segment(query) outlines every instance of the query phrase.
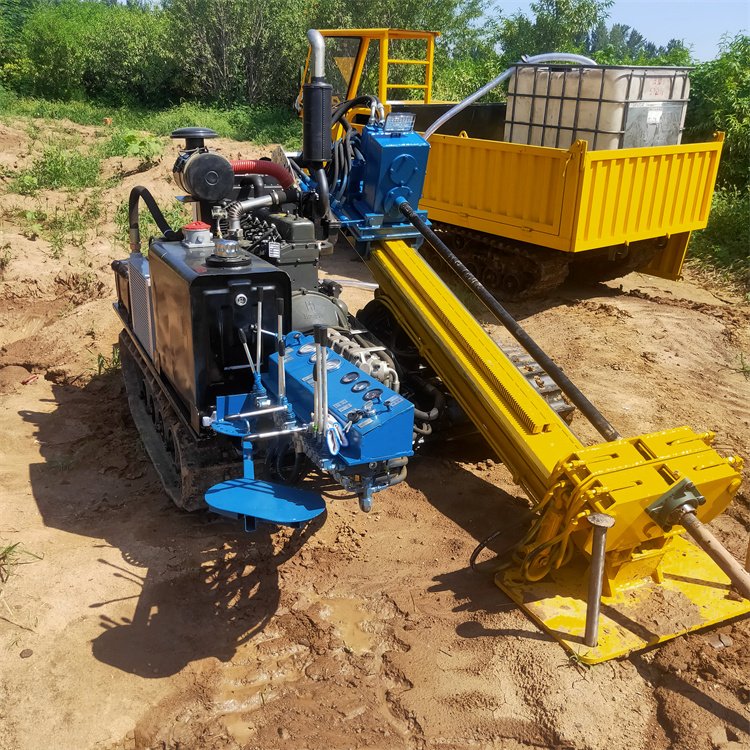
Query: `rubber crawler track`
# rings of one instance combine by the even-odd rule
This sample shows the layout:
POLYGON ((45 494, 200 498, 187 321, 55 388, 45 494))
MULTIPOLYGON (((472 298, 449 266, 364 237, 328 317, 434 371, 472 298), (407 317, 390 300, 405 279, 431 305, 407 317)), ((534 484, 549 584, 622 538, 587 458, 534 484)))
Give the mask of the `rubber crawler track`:
POLYGON ((153 376, 127 331, 122 330, 119 341, 123 375, 131 413, 142 441, 169 497, 180 508, 190 511, 205 507, 204 493, 212 485, 233 477, 241 476, 241 463, 233 446, 218 436, 196 439, 179 418, 157 379, 153 376))

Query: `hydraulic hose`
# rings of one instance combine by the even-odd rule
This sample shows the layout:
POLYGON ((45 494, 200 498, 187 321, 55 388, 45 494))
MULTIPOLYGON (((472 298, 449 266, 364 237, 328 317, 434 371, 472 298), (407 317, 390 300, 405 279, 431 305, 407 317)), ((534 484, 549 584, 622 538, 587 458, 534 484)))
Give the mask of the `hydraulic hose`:
POLYGON ((328 216, 330 205, 330 200, 328 182, 325 170, 322 167, 314 171, 314 177, 317 184, 317 190, 319 197, 319 206, 320 214, 324 219, 328 216))
POLYGON ((261 175, 257 174, 250 174, 246 175, 242 175, 240 179, 240 186, 252 185, 253 189, 253 193, 254 197, 258 197, 262 195, 265 188, 265 184, 261 175))
POLYGON ((515 65, 511 66, 498 76, 490 81, 479 89, 451 108, 437 119, 424 133, 425 139, 429 139, 438 129, 468 106, 489 92, 510 77, 518 64, 533 64, 549 62, 569 62, 597 66, 596 61, 584 56, 567 53, 546 53, 537 55, 525 57, 515 65))
POLYGON ((557 364, 553 361, 500 303, 480 282, 403 198, 396 198, 401 212, 423 236, 429 244, 500 321, 510 333, 547 373, 571 401, 606 440, 611 441, 619 439, 621 435, 573 383, 557 364))
POLYGON ((275 178, 284 189, 290 188, 294 183, 294 177, 291 172, 281 165, 271 161, 260 159, 239 159, 230 162, 234 173, 238 175, 251 174, 257 174, 270 176, 275 178))
POLYGON ((437 420, 445 408, 445 398, 438 388, 430 383, 424 381, 420 378, 414 376, 412 379, 417 383, 417 387, 433 397, 433 407, 429 412, 425 412, 416 408, 414 410, 415 416, 426 422, 431 422, 437 420))
POLYGON ((177 234, 170 226, 149 190, 142 186, 136 186, 131 189, 129 200, 129 239, 130 247, 133 252, 141 252, 141 243, 139 223, 139 199, 143 200, 152 216, 158 228, 167 240, 174 239, 177 234))
POLYGON ((374 95, 362 95, 344 102, 339 105, 333 113, 331 120, 332 127, 339 122, 346 112, 357 106, 365 106, 372 107, 374 103, 379 112, 382 107, 380 101, 374 95))

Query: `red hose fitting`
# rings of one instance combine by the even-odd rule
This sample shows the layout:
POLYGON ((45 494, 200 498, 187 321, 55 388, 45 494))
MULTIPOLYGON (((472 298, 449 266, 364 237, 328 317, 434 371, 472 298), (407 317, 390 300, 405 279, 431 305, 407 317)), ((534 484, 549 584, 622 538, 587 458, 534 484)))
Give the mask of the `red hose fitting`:
POLYGON ((281 186, 286 189, 290 187, 294 184, 294 178, 290 171, 275 162, 264 160, 244 159, 230 161, 234 173, 239 175, 246 174, 259 174, 273 177, 278 180, 281 186))

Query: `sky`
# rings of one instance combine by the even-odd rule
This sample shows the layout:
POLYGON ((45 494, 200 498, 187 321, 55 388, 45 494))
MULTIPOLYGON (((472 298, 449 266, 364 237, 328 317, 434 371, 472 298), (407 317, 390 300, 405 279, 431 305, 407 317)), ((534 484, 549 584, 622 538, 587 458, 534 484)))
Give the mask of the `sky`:
MULTIPOLYGON (((700 61, 712 59, 717 55, 720 37, 727 32, 733 35, 741 30, 750 31, 750 0, 615 0, 610 12, 609 24, 622 23, 635 28, 649 40, 659 45, 664 45, 672 38, 682 39, 692 50, 695 57, 700 61)), ((507 16, 518 10, 528 13, 530 2, 498 0, 497 7, 507 16)))

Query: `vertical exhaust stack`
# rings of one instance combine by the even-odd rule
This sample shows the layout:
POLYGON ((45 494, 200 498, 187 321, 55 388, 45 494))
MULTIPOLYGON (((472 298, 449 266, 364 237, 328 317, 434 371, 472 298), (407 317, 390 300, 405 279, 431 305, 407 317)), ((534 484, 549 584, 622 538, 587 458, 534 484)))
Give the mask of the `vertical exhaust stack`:
POLYGON ((306 33, 311 46, 311 75, 310 82, 303 85, 303 159, 313 169, 321 169, 325 161, 329 160, 332 146, 331 131, 332 86, 325 81, 325 41, 319 31, 311 29, 306 33))
POLYGON ((330 159, 332 147, 331 128, 332 100, 332 86, 325 81, 325 41, 319 31, 310 28, 307 35, 311 46, 311 75, 310 82, 303 85, 303 142, 302 157, 317 185, 318 201, 318 212, 323 221, 324 226, 328 227, 330 202, 327 177, 324 168, 324 163, 330 159))

